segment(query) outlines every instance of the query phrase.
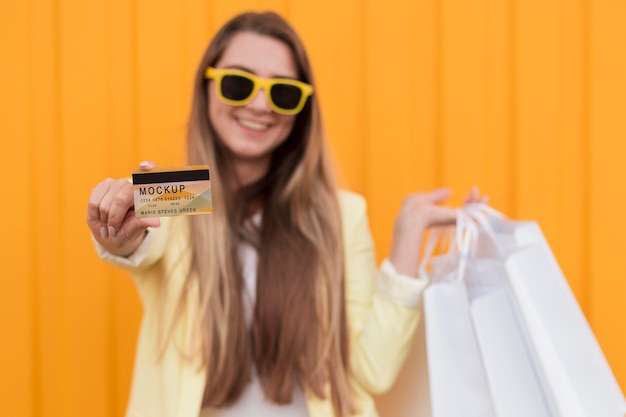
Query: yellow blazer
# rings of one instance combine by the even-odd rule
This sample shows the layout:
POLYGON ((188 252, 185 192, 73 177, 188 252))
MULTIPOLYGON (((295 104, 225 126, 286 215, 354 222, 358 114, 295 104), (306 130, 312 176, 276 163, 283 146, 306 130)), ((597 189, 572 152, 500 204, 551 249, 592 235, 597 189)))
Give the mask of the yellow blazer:
MULTIPOLYGON (((198 417, 204 390, 206 373, 180 355, 190 344, 189 335, 198 307, 198 288, 195 284, 190 290, 187 307, 171 341, 166 347, 159 360, 157 349, 163 323, 167 324, 172 319, 176 302, 186 275, 189 262, 188 224, 183 217, 163 218, 161 227, 149 231, 146 240, 130 258, 115 257, 98 248, 101 257, 129 271, 135 282, 144 308, 144 313, 138 339, 131 392, 126 417, 198 417)), ((346 262, 346 297, 351 343, 351 380, 360 412, 359 417, 378 417, 372 396, 383 392, 391 387, 406 356, 419 319, 418 303, 426 283, 424 279, 416 279, 398 275, 387 260, 377 272, 374 248, 366 212, 366 204, 362 196, 342 190, 339 195, 346 262)), ((330 399, 321 399, 305 392, 309 417, 333 416, 330 399)))

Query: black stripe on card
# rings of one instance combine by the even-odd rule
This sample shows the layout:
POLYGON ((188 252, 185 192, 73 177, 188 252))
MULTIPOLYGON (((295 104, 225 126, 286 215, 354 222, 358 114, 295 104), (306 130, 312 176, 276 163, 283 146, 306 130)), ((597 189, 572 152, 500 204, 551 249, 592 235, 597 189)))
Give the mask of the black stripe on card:
POLYGON ((162 183, 177 182, 194 181, 209 180, 209 171, 205 168, 200 170, 188 170, 180 171, 158 172, 134 173, 132 174, 133 184, 141 185, 145 184, 162 183))

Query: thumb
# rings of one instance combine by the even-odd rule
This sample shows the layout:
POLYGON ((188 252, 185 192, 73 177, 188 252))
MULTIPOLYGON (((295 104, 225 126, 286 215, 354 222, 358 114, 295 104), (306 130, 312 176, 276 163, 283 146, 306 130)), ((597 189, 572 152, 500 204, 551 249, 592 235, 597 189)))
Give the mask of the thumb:
POLYGON ((149 170, 154 169, 158 166, 157 165, 154 161, 148 160, 144 160, 146 161, 142 161, 139 165, 140 170, 146 171, 149 170))
POLYGON ((129 213, 129 217, 126 222, 124 222, 122 229, 120 232, 125 239, 131 240, 135 238, 142 233, 149 227, 159 227, 161 224, 160 218, 138 218, 134 216, 134 213, 129 213))
POLYGON ((428 193, 427 194, 428 199, 434 204, 440 203, 446 200, 452 195, 452 191, 448 188, 443 187, 445 188, 440 188, 433 190, 428 193))

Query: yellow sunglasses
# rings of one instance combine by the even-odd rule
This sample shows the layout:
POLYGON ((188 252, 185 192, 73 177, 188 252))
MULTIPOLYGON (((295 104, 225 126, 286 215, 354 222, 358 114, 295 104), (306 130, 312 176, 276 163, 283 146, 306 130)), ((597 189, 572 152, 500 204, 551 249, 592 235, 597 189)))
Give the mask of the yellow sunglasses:
POLYGON ((269 107, 277 113, 285 115, 294 115, 299 113, 303 108, 308 98, 313 92, 313 87, 301 81, 287 78, 262 78, 248 72, 237 69, 220 69, 212 67, 208 67, 205 73, 205 78, 216 80, 218 98, 223 102, 233 106, 243 106, 254 100, 260 88, 264 90, 269 107))

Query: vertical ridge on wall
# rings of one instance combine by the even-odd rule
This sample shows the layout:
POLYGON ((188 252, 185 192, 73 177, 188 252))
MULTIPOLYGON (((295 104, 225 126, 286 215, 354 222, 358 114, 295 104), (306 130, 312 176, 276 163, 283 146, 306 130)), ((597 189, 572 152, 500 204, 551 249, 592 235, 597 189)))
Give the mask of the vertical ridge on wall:
POLYGON ((591 232, 590 228, 591 220, 591 192, 592 188, 591 175, 591 148, 590 113, 591 109, 590 98, 591 73, 590 68, 591 33, 590 0, 582 0, 582 26, 583 36, 582 59, 582 78, 583 82, 582 95, 582 110, 583 114, 582 129, 582 153, 584 157, 582 163, 583 191, 582 198, 583 202, 582 209, 582 236, 581 255, 582 273, 579 294, 582 308, 591 323, 591 313, 593 309, 591 293, 592 286, 591 281, 591 232))
POLYGON ((411 155, 409 160, 412 179, 410 192, 429 190, 443 185, 443 173, 441 172, 442 150, 440 143, 441 131, 441 101, 440 97, 441 87, 441 2, 433 0, 418 2, 411 2, 409 17, 412 21, 412 28, 411 50, 415 51, 410 58, 410 75, 412 82, 411 95, 410 99, 414 107, 411 111, 413 137, 409 138, 411 155))
POLYGON ((183 75, 183 55, 180 47, 183 41, 180 3, 163 1, 159 2, 156 8, 154 1, 138 0, 137 21, 138 36, 137 57, 138 72, 139 122, 139 159, 154 159, 162 166, 182 164, 183 158, 183 146, 190 88, 182 82, 189 76, 183 75), (153 123, 160 119, 161 123, 153 123))
POLYGON ((128 175, 129 169, 135 168, 138 163, 138 143, 137 139, 138 131, 137 121, 138 111, 137 90, 136 31, 134 3, 122 0, 107 1, 106 8, 106 55, 107 77, 106 85, 107 127, 106 131, 108 147, 104 153, 108 167, 114 177, 120 177, 128 175))
POLYGON ((0 154, 5 155, 5 204, 0 205, 0 217, 5 220, 3 225, 4 249, 0 255, 2 274, 0 281, 0 293, 9 299, 0 303, 0 328, 4 334, 0 359, 0 387, 14 394, 3 399, 1 407, 5 408, 7 415, 31 415, 34 409, 31 399, 35 392, 34 381, 36 362, 33 356, 33 336, 32 327, 35 322, 30 303, 33 294, 32 267, 26 260, 32 256, 32 226, 29 220, 33 214, 32 191, 27 188, 33 181, 28 159, 31 154, 29 129, 23 129, 31 123, 28 70, 29 66, 28 45, 28 6, 21 2, 12 2, 2 5, 0 11, 0 38, 6 41, 0 42, 0 55, 11 58, 3 61, 4 76, 0 77, 0 88, 5 99, 0 100, 0 114, 11 116, 4 119, 2 128, 8 132, 0 143, 0 154), (22 262, 14 262, 19 256, 22 262))
POLYGON ((559 132, 558 145, 560 152, 559 185, 557 191, 558 210, 560 214, 557 221, 558 235, 568 237, 557 242, 560 249, 557 256, 574 292, 584 306, 589 301, 584 292, 585 283, 584 248, 585 236, 585 206, 589 203, 585 198, 587 184, 585 175, 586 155, 584 151, 585 135, 585 116, 584 95, 585 85, 584 62, 585 34, 583 1, 571 0, 566 7, 562 1, 559 5, 560 23, 559 56, 558 71, 561 75, 558 86, 559 103, 558 128, 559 132))
POLYGON ((39 358, 42 378, 41 393, 41 405, 43 415, 50 415, 54 409, 60 415, 67 411, 65 404, 68 397, 65 376, 67 369, 67 362, 64 355, 67 334, 63 315, 64 307, 65 278, 63 256, 65 249, 65 243, 51 244, 51 237, 61 240, 63 233, 62 225, 63 201, 62 171, 61 90, 60 2, 57 0, 37 0, 31 8, 33 29, 33 43, 30 47, 34 57, 33 64, 35 71, 33 81, 33 94, 37 96, 36 105, 33 109, 37 140, 37 158, 33 161, 34 165, 33 170, 38 181, 35 224, 39 230, 36 254, 38 270, 39 298, 33 301, 39 305, 41 329, 41 350, 39 358))
POLYGON ((411 62, 405 43, 411 33, 410 29, 409 0, 397 2, 394 8, 385 7, 384 3, 373 1, 366 2, 366 42, 368 50, 364 69, 368 120, 365 125, 367 129, 368 157, 367 165, 370 172, 367 194, 373 234, 378 237, 376 242, 379 256, 386 256, 390 248, 394 217, 399 210, 401 200, 412 188, 413 179, 410 174, 414 157, 406 152, 407 144, 411 139, 411 120, 414 116, 410 111, 414 98, 408 88, 411 84, 410 66, 411 62))
MULTIPOLYGON (((320 59, 312 63, 316 72, 320 62, 330 61, 330 73, 326 75, 332 82, 333 98, 326 95, 322 109, 328 132, 329 139, 336 159, 335 163, 338 167, 339 183, 363 194, 368 180, 363 161, 367 159, 365 140, 364 122, 367 118, 365 112, 365 96, 363 66, 365 50, 362 40, 364 35, 364 8, 355 6, 358 0, 351 1, 331 2, 333 19, 331 27, 330 42, 332 46, 332 54, 325 59, 322 52, 320 59)), ((328 50, 322 46, 322 51, 328 50)), ((317 80, 321 77, 316 75, 317 80)))
POLYGON ((557 123, 558 118, 557 61, 558 20, 557 0, 526 0, 516 2, 517 30, 516 38, 517 102, 517 144, 516 155, 518 159, 517 170, 518 217, 538 220, 551 243, 558 245, 556 231, 558 202, 555 197, 558 189, 559 149, 556 141, 559 133, 557 123))
MULTIPOLYGON (((434 69, 435 73, 433 77, 434 90, 433 93, 435 97, 433 101, 434 107, 434 134, 432 139, 434 148, 433 157, 435 163, 433 173, 436 186, 450 186, 445 183, 443 133, 444 135, 443 93, 443 22, 444 18, 443 13, 443 5, 441 1, 433 0, 434 41, 432 59, 434 63, 434 69)), ((428 54, 423 57, 428 60, 428 54)))
POLYGON ((486 160, 483 150, 483 143, 486 139, 486 127, 485 91, 487 87, 485 59, 486 38, 485 31, 486 2, 476 3, 460 3, 451 0, 442 2, 442 66, 441 70, 442 82, 442 137, 443 153, 442 168, 444 172, 443 183, 452 187, 458 194, 452 202, 461 205, 463 196, 472 185, 485 183, 486 160))
MULTIPOLYGON (((184 4, 182 28, 184 32, 183 45, 183 57, 184 61, 183 72, 183 90, 187 98, 185 102, 187 108, 190 108, 192 97, 192 91, 197 67, 210 37, 210 28, 208 23, 209 15, 209 3, 204 0, 186 0, 184 4)), ((185 114, 185 130, 187 126, 187 114, 185 114)))
POLYGON ((509 12, 507 20, 510 26, 510 39, 508 45, 510 59, 508 69, 509 77, 508 88, 511 94, 508 98, 509 118, 509 126, 508 130, 510 141, 510 145, 506 154, 509 162, 508 174, 509 178, 508 183, 511 189, 510 196, 508 200, 509 207, 508 215, 512 218, 518 218, 519 212, 519 197, 516 191, 518 187, 518 166, 519 162, 516 156, 519 141, 518 94, 519 96, 518 85, 519 73, 518 69, 519 55, 517 50, 519 26, 516 13, 517 9, 517 3, 523 0, 511 0, 509 3, 509 12))
MULTIPOLYGON (((421 170, 417 167, 419 152, 422 146, 423 139, 419 138, 417 134, 418 130, 418 124, 417 117, 419 105, 414 96, 420 83, 416 80, 416 69, 417 61, 415 53, 411 52, 406 54, 406 59, 407 73, 404 87, 408 92, 406 104, 407 128, 407 135, 404 139, 404 147, 406 158, 406 168, 403 174, 407 179, 404 185, 403 193, 411 193, 417 191, 419 174, 421 170)), ((407 21, 405 50, 410 51, 416 51, 419 43, 417 39, 418 31, 415 24, 411 24, 416 15, 416 6, 414 1, 407 2, 405 10, 407 21)), ((394 205, 399 207, 399 202, 394 205)), ((396 212, 400 210, 396 207, 396 212)))
POLYGON ((621 219, 625 201, 623 188, 626 183, 626 84, 626 55, 623 50, 626 43, 626 28, 623 23, 626 15, 626 3, 607 0, 589 1, 590 31, 590 110, 589 123, 590 141, 590 251, 589 255, 590 269, 590 279, 591 323, 608 358, 617 371, 623 387, 626 374, 626 338, 623 331, 624 327, 626 284, 624 278, 624 247, 623 238, 626 234, 626 224, 621 219))
MULTIPOLYGON (((108 147, 102 151, 104 165, 90 178, 93 185, 100 181, 103 173, 115 178, 127 176, 138 164, 138 131, 137 118, 138 114, 136 44, 137 40, 136 25, 136 3, 122 0, 107 1, 105 5, 106 24, 105 28, 107 77, 106 84, 106 109, 107 129, 106 134, 108 147)), ((109 344, 110 373, 107 387, 112 396, 109 401, 110 415, 123 415, 130 386, 127 370, 132 369, 134 341, 138 326, 128 319, 127 315, 132 311, 137 315, 141 314, 139 308, 130 309, 138 303, 131 281, 126 277, 122 277, 103 265, 99 267, 110 293, 110 300, 107 306, 107 337, 109 344)), ((97 258, 94 253, 92 257, 95 263, 97 258)))
POLYGON ((32 98, 32 131, 34 143, 32 166, 35 188, 33 227, 36 231, 32 261, 36 286, 32 302, 37 319, 35 329, 37 341, 36 354, 38 381, 35 390, 37 397, 32 398, 35 416, 51 414, 51 410, 60 411, 65 389, 63 358, 64 330, 62 324, 63 302, 62 244, 60 244, 62 207, 60 190, 61 176, 59 92, 60 88, 58 20, 58 2, 50 0, 36 0, 31 3, 29 9, 29 27, 39 29, 30 31, 31 79, 30 94, 32 98), (51 244, 51 239, 56 239, 55 244, 51 244))
MULTIPOLYGON (((39 359, 41 355, 41 311, 37 302, 32 304, 32 317, 31 331, 32 342, 30 354, 34 365, 32 369, 32 395, 31 406, 33 415, 41 415, 42 407, 42 371, 39 359)), ((32 161, 37 159, 37 153, 36 104, 37 100, 34 91, 34 62, 36 58, 33 54, 33 34, 28 30, 27 39, 28 61, 27 76, 30 81, 28 92, 29 123, 28 128, 29 159, 32 161)), ((33 263, 32 268, 32 273, 30 277, 32 290, 32 300, 39 300, 41 296, 39 283, 37 279, 41 272, 38 263, 33 263)), ((31 256, 35 258, 38 239, 37 224, 34 220, 29 238, 31 245, 31 256)), ((27 8, 26 19, 28 27, 33 21, 32 4, 28 4, 27 8)), ((30 204, 33 210, 32 219, 37 219, 37 198, 32 198, 30 204)), ((31 190, 38 189, 38 184, 34 175, 32 176, 27 186, 31 190)))
POLYGON ((64 242, 62 254, 65 283, 63 290, 64 301, 63 322, 66 327, 64 354, 66 367, 65 376, 68 391, 64 406, 67 415, 79 415, 88 409, 94 417, 107 416, 111 414, 109 383, 111 368, 108 339, 109 317, 108 311, 111 299, 111 284, 101 269, 85 274, 83 261, 93 255, 93 249, 83 243, 88 237, 85 228, 85 203, 92 185, 85 174, 94 169, 100 171, 106 169, 106 150, 103 155, 100 151, 108 145, 107 95, 106 50, 105 0, 86 3, 79 0, 61 0, 59 4, 61 103, 60 121, 61 125, 61 200, 63 205, 61 231, 64 242))
POLYGON ((514 157, 513 116, 513 55, 511 46, 513 42, 512 3, 498 0, 489 0, 486 6, 486 18, 485 75, 486 79, 485 104, 485 152, 486 168, 483 180, 479 185, 484 188, 480 191, 491 197, 489 203, 498 210, 510 216, 514 216, 512 199, 514 194, 512 185, 514 157))

